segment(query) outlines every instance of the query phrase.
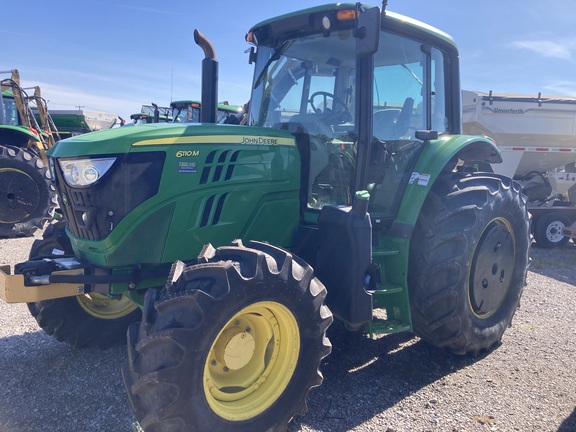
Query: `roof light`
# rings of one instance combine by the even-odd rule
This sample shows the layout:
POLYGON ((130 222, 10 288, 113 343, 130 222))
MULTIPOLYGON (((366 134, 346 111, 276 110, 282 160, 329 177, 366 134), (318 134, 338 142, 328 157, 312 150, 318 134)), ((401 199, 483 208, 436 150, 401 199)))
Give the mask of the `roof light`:
POLYGON ((357 15, 355 10, 339 10, 337 13, 337 19, 341 21, 345 21, 352 20, 356 19, 357 15))
POLYGON ((251 43, 257 45, 258 43, 258 41, 256 37, 252 31, 251 31, 247 33, 245 38, 247 43, 251 43))

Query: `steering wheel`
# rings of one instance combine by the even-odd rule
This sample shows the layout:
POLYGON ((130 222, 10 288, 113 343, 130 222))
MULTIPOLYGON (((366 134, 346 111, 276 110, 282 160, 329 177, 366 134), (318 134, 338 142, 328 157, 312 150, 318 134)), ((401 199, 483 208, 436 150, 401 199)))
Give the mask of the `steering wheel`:
POLYGON ((352 119, 352 115, 346 103, 340 98, 331 93, 324 91, 317 91, 310 96, 309 103, 316 114, 325 122, 330 125, 346 123, 352 119), (322 97, 322 104, 324 108, 323 110, 319 108, 315 105, 314 100, 320 96, 322 97), (328 98, 333 99, 332 109, 328 108, 328 98), (344 108, 338 112, 337 107, 344 108))

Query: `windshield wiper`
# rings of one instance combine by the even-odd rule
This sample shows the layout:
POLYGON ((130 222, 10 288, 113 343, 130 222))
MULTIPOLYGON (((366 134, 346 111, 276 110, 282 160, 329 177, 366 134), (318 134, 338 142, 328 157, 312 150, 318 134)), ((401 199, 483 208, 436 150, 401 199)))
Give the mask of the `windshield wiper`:
POLYGON ((286 40, 280 44, 276 49, 263 68, 261 73, 259 75, 254 84, 253 89, 256 89, 262 82, 267 74, 268 69, 271 63, 279 59, 281 55, 285 52, 292 43, 292 41, 286 40))
POLYGON ((416 81, 417 81, 422 87, 424 84, 420 78, 406 65, 404 64, 400 64, 401 68, 402 67, 409 72, 416 81))

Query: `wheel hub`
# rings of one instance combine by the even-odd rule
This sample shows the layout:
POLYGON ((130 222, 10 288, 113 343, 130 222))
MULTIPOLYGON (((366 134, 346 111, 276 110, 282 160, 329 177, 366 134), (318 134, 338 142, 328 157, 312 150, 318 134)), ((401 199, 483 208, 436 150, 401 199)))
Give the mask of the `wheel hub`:
POLYGON ((284 391, 289 382, 297 363, 300 349, 300 339, 298 325, 292 313, 284 306, 276 302, 266 301, 248 306, 241 310, 230 319, 217 336, 207 357, 204 370, 204 393, 209 404, 215 413, 224 418, 235 421, 246 420, 264 411, 277 400, 284 391))
POLYGON ((256 345, 255 338, 249 332, 232 328, 225 331, 219 339, 215 347, 215 354, 219 361, 224 367, 234 371, 245 367, 253 357, 256 345))
POLYGON ((553 221, 547 228, 546 233, 547 237, 551 242, 555 243, 559 242, 563 240, 564 236, 562 232, 565 226, 562 222, 558 221, 553 221))
POLYGON ((20 170, 11 168, 0 169, 0 198, 5 205, 0 205, 0 222, 5 223, 15 223, 23 220, 35 211, 38 205, 40 198, 40 192, 38 186, 32 178, 24 172, 20 170))
POLYGON ((514 237, 508 222, 502 219, 496 219, 489 224, 482 235, 474 253, 469 282, 469 300, 472 311, 478 318, 486 318, 496 312, 507 294, 511 281, 515 258, 515 248, 514 237))

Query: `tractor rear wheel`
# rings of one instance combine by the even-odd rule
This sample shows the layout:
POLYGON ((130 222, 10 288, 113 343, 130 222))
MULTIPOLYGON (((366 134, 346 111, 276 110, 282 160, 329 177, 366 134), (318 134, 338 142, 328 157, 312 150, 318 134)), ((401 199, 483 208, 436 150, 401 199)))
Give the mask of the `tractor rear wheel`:
POLYGON ((498 344, 519 305, 521 295, 526 282, 530 236, 529 228, 530 222, 526 207, 526 200, 517 184, 510 179, 493 174, 468 174, 455 173, 438 178, 424 204, 412 237, 410 253, 409 288, 414 332, 423 339, 437 346, 447 348, 458 354, 477 353, 498 344))
MULTIPOLYGON (((76 348, 97 347, 101 349, 126 343, 126 333, 129 325, 141 319, 141 310, 137 305, 125 296, 115 299, 96 293, 87 293, 79 296, 45 300, 28 304, 29 311, 44 331, 59 341, 68 343, 76 348)), ((50 225, 46 229, 41 240, 36 240, 32 247, 29 258, 31 259, 73 256, 73 251, 65 230, 65 222, 61 221, 50 225)))
POLYGON ((36 230, 43 228, 46 222, 52 219, 54 210, 57 205, 57 199, 55 187, 51 183, 49 170, 38 156, 27 149, 10 146, 0 146, 0 237, 25 237, 32 236, 36 230))
POLYGON ((215 249, 208 245, 204 250, 197 264, 186 267, 176 282, 161 290, 150 290, 146 293, 142 324, 133 324, 128 331, 128 362, 122 370, 130 401, 136 417, 145 431, 203 431, 232 431, 243 432, 284 430, 292 417, 306 410, 306 397, 310 389, 321 384, 320 361, 332 351, 325 332, 333 317, 324 303, 326 289, 314 276, 312 268, 287 252, 263 243, 251 242, 245 248, 239 240, 233 246, 215 249))

